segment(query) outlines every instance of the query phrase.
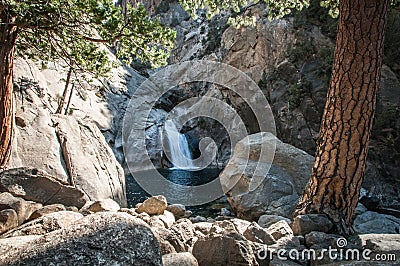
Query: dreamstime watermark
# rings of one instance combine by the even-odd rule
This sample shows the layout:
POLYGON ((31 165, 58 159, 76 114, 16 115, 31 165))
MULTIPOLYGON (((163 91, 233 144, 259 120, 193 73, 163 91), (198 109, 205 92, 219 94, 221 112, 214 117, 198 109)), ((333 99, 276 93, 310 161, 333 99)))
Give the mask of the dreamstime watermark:
POLYGON ((328 248, 316 249, 304 249, 300 250, 294 249, 271 249, 266 245, 256 250, 256 255, 259 260, 273 260, 275 257, 280 260, 308 261, 310 260, 315 261, 328 259, 332 261, 358 261, 362 260, 367 261, 374 261, 391 262, 396 261, 396 254, 392 253, 373 253, 373 251, 367 248, 362 250, 350 248, 346 248, 348 241, 344 238, 338 238, 336 241, 336 247, 328 246, 328 248))
MULTIPOLYGON (((275 137, 270 137, 276 133, 274 118, 271 109, 263 92, 251 78, 241 71, 229 65, 212 61, 194 60, 168 66, 153 74, 137 88, 127 107, 123 123, 122 136, 124 156, 130 172, 141 187, 151 195, 164 195, 170 203, 179 203, 189 206, 204 204, 219 198, 232 188, 240 180, 240 174, 226 179, 217 178, 206 184, 195 186, 187 186, 173 183, 162 176, 153 164, 146 148, 146 129, 158 122, 151 121, 155 104, 170 91, 182 85, 186 85, 197 82, 212 84, 225 90, 229 90, 232 95, 250 108, 261 132, 268 132, 272 135, 261 135, 263 145, 261 145, 258 159, 251 158, 257 161, 257 166, 252 168, 253 175, 260 178, 252 178, 248 189, 253 190, 261 184, 267 173, 273 160, 275 152, 275 137)), ((243 120, 235 108, 216 95, 206 94, 202 96, 197 95, 184 100, 176 105, 163 118, 163 133, 167 130, 164 125, 168 124, 171 129, 171 122, 178 131, 187 123, 198 117, 209 118, 219 122, 225 129, 229 136, 231 151, 239 141, 248 136, 248 131, 243 120)), ((207 137, 199 140, 199 148, 201 156, 191 161, 190 165, 195 165, 197 170, 206 168, 215 158, 217 151, 217 146, 213 138, 207 137)), ((167 144, 162 141, 164 154, 175 166, 184 167, 189 159, 178 162, 174 162, 167 144)), ((249 160, 250 156, 249 145, 243 145, 242 156, 249 160)), ((246 159, 241 157, 244 161, 243 165, 246 165, 246 159)), ((174 151, 180 149, 174 146, 174 151)), ((246 171, 245 166, 241 171, 246 171)))

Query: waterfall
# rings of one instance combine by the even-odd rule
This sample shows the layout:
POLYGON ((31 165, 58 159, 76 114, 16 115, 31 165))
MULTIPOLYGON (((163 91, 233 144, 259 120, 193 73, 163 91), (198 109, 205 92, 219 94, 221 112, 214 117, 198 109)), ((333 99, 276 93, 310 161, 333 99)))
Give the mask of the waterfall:
POLYGON ((175 168, 186 169, 194 169, 195 167, 193 164, 192 159, 191 152, 190 152, 187 140, 184 134, 179 133, 176 126, 172 120, 166 120, 165 123, 165 127, 166 137, 168 142, 169 154, 169 158, 175 168))

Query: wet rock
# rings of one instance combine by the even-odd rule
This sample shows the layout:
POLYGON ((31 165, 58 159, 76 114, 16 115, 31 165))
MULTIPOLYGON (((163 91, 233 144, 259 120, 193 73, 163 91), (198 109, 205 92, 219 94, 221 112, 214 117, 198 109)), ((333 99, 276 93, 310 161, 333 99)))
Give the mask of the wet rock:
POLYGON ((166 254, 162 256, 162 258, 163 266, 197 266, 199 265, 196 259, 191 253, 187 252, 183 252, 181 253, 176 253, 166 254))
POLYGON ((0 254, 0 261, 5 264, 14 265, 35 265, 64 264, 68 260, 68 264, 83 265, 100 265, 106 263, 112 265, 162 265, 160 248, 155 237, 148 226, 144 222, 125 213, 117 212, 101 212, 87 216, 74 224, 65 228, 47 234, 43 237, 32 241, 20 248, 10 250, 5 254, 0 254))
POLYGON ((157 195, 159 196, 154 196, 147 199, 141 204, 138 207, 136 211, 139 213, 143 213, 144 212, 150 215, 158 215, 163 214, 167 207, 167 201, 165 197, 161 195, 157 195))
POLYGON ((299 215, 297 216, 293 219, 292 228, 295 235, 304 235, 309 233, 313 231, 325 232, 329 232, 329 231, 333 226, 332 222, 324 215, 316 214, 309 214, 305 215, 299 215))

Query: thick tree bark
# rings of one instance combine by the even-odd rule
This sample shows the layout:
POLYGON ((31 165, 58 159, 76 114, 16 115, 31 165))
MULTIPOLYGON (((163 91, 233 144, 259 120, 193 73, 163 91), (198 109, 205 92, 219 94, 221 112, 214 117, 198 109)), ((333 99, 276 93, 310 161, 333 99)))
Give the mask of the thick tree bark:
POLYGON ((321 126, 315 161, 311 178, 308 183, 295 211, 295 215, 311 213, 318 213, 325 214, 334 222, 336 232, 346 235, 352 234, 352 222, 354 210, 357 204, 361 187, 363 181, 370 134, 375 110, 377 90, 379 85, 380 73, 382 61, 384 35, 388 2, 387 0, 340 0, 339 10, 340 12, 337 39, 331 80, 321 126))
POLYGON ((0 42, 1 40, 0 49, 0 121, 1 125, 0 132, 0 169, 5 168, 9 160, 11 150, 13 109, 12 97, 13 79, 13 63, 15 46, 17 35, 17 27, 13 24, 15 19, 15 18, 0 6, 1 25, 0 23, 0 42))

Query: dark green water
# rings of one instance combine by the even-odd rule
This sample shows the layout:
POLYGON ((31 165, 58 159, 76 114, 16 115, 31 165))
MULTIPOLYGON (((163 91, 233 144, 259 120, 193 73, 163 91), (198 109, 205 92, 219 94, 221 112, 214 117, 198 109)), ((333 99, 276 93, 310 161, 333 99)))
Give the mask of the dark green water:
MULTIPOLYGON (((159 169, 158 172, 162 174, 168 180, 176 184, 190 186, 196 186, 208 183, 218 177, 221 169, 211 168, 208 168, 197 171, 192 171, 177 169, 159 169)), ((144 190, 140 186, 130 174, 126 179, 127 197, 128 207, 134 207, 137 203, 141 203, 146 199, 151 196, 144 190)), ((192 207, 187 207, 187 209, 192 211, 194 216, 198 215, 208 217, 213 217, 217 216, 221 208, 228 207, 225 197, 206 204, 192 207)), ((186 195, 177 195, 178 198, 186 195)), ((175 193, 180 193, 177 189, 175 193)))

